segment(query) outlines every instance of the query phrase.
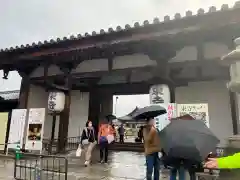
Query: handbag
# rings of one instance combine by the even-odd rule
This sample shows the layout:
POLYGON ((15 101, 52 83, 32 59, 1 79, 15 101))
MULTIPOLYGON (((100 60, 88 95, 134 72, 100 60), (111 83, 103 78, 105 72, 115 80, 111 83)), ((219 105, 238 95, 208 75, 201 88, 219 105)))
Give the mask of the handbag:
POLYGON ((107 135, 107 137, 106 137, 109 145, 111 143, 114 141, 114 136, 110 134, 111 135, 107 135))
POLYGON ((80 143, 76 152, 76 157, 80 157, 81 156, 82 150, 80 143))
POLYGON ((87 138, 87 139, 82 140, 82 144, 84 145, 88 145, 89 143, 89 137, 87 128, 84 129, 84 130, 86 134, 87 138))

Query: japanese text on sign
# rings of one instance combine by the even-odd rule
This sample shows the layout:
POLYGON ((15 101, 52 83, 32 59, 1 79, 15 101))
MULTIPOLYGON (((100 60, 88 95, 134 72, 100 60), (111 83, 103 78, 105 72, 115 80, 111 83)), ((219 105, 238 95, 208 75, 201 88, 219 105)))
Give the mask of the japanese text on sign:
POLYGON ((49 110, 54 111, 56 106, 56 101, 55 103, 57 94, 56 92, 52 92, 49 94, 49 98, 48 105, 49 110))
POLYGON ((163 88, 161 87, 153 87, 152 90, 152 103, 156 104, 160 103, 164 103, 164 101, 162 97, 164 95, 163 90, 163 88))
POLYGON ((172 103, 170 103, 169 105, 168 103, 167 112, 167 116, 168 120, 170 120, 176 116, 176 105, 172 103))

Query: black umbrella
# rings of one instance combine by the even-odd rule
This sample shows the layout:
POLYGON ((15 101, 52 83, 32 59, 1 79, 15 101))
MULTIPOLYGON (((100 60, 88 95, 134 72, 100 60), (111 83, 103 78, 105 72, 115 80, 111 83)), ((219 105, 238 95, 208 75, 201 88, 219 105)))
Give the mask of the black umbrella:
POLYGON ((142 119, 144 119, 154 117, 167 113, 165 108, 159 105, 150 105, 152 106, 147 106, 136 111, 132 116, 133 118, 137 120, 142 119))
POLYGON ((170 124, 166 127, 159 133, 160 137, 161 145, 164 150, 169 157, 186 159, 201 162, 205 160, 209 153, 215 151, 217 145, 220 141, 211 131, 201 120, 187 120, 175 119, 177 120, 172 120, 170 124))
POLYGON ((110 114, 105 116, 108 121, 111 121, 118 118, 114 115, 110 114))

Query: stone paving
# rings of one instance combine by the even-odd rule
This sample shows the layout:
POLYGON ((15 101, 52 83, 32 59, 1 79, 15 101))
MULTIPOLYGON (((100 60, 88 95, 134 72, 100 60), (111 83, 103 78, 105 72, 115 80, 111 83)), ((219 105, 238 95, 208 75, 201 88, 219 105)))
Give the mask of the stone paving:
MULTIPOLYGON (((98 158, 98 153, 95 151, 93 159, 95 160, 92 165, 88 167, 84 167, 84 162, 82 158, 75 157, 75 152, 68 155, 68 180, 98 180, 102 179, 117 180, 141 180, 145 179, 145 159, 143 153, 127 152, 112 152, 110 155, 108 164, 100 164, 97 162, 98 158)), ((13 179, 14 164, 13 160, 6 160, 0 159, 0 180, 8 180, 13 179)), ((163 172, 161 180, 167 178, 167 174, 163 172)), ((62 174, 61 178, 53 178, 56 179, 64 179, 64 176, 62 174)))

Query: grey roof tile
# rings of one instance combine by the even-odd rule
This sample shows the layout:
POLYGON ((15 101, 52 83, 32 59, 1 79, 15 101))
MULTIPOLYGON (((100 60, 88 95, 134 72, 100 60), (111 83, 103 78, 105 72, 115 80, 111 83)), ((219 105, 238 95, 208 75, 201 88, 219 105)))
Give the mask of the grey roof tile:
POLYGON ((0 97, 4 99, 5 100, 14 100, 19 99, 20 91, 21 90, 16 90, 12 91, 6 91, 0 92, 0 97))

